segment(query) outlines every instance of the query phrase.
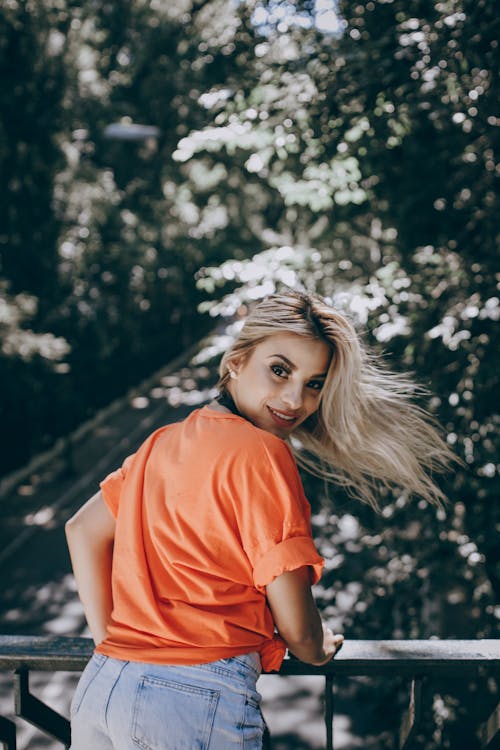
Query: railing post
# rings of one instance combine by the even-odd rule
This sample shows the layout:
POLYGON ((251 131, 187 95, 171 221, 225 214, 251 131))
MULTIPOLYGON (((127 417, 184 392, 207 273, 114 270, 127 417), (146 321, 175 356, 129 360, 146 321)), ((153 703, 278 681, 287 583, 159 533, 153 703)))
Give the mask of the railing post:
POLYGON ((64 745, 69 748, 71 741, 70 721, 52 709, 29 692, 29 673, 27 669, 16 670, 14 677, 15 683, 15 710, 17 715, 26 720, 64 745))
POLYGON ((480 729, 481 750, 492 750, 495 748, 500 747, 500 704, 499 702, 487 721, 480 729))
POLYGON ((422 678, 413 678, 411 683, 410 694, 410 704, 403 717, 399 737, 399 750, 404 750, 408 745, 420 720, 421 710, 422 678))
POLYGON ((332 675, 327 674, 325 677, 325 713, 326 735, 326 750, 334 750, 333 737, 333 720, 334 700, 333 689, 334 687, 332 675))
POLYGON ((16 750, 17 746, 16 737, 16 726, 14 722, 4 717, 0 717, 0 743, 4 750, 16 750))

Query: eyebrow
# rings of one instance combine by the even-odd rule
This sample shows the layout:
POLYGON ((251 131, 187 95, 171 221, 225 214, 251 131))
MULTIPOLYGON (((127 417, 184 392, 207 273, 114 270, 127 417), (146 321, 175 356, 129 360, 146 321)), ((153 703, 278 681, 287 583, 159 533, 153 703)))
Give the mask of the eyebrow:
MULTIPOLYGON (((290 360, 284 355, 279 353, 276 353, 269 356, 269 358, 278 357, 282 359, 292 370, 296 370, 297 366, 290 360)), ((311 376, 310 379, 322 379, 326 378, 327 372, 311 376)))

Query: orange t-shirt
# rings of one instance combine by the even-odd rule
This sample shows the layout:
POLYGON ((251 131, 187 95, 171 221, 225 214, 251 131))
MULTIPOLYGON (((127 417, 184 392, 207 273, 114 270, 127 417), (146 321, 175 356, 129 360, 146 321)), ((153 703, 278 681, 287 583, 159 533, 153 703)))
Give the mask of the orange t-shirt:
POLYGON ((283 440, 258 428, 238 415, 219 412, 206 406, 191 413, 184 421, 163 427, 152 434, 133 455, 126 459, 122 467, 108 476, 101 485, 104 500, 117 520, 112 572, 113 612, 106 639, 96 648, 100 653, 126 660, 185 665, 207 662, 259 650, 264 670, 278 670, 286 650, 283 642, 274 632, 273 618, 266 601, 265 586, 280 574, 309 564, 312 584, 320 580, 323 562, 312 542, 309 507, 291 450, 283 440))

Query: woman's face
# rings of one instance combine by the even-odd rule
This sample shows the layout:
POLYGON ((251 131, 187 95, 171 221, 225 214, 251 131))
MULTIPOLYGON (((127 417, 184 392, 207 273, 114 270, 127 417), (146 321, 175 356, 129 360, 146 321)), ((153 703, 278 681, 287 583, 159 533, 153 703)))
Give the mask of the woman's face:
POLYGON ((293 333, 271 335, 256 346, 246 360, 233 359, 229 362, 228 367, 234 374, 229 382, 229 390, 240 413, 255 425, 284 439, 299 425, 318 409, 321 390, 327 373, 331 357, 331 348, 326 342, 307 338, 293 333))

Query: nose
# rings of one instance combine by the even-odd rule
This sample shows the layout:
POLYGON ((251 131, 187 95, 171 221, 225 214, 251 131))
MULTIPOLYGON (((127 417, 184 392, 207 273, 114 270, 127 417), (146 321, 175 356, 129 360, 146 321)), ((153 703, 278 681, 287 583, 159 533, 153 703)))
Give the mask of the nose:
POLYGON ((281 394, 281 400, 285 408, 295 411, 299 409, 302 405, 303 396, 302 395, 302 385, 288 381, 281 394))

